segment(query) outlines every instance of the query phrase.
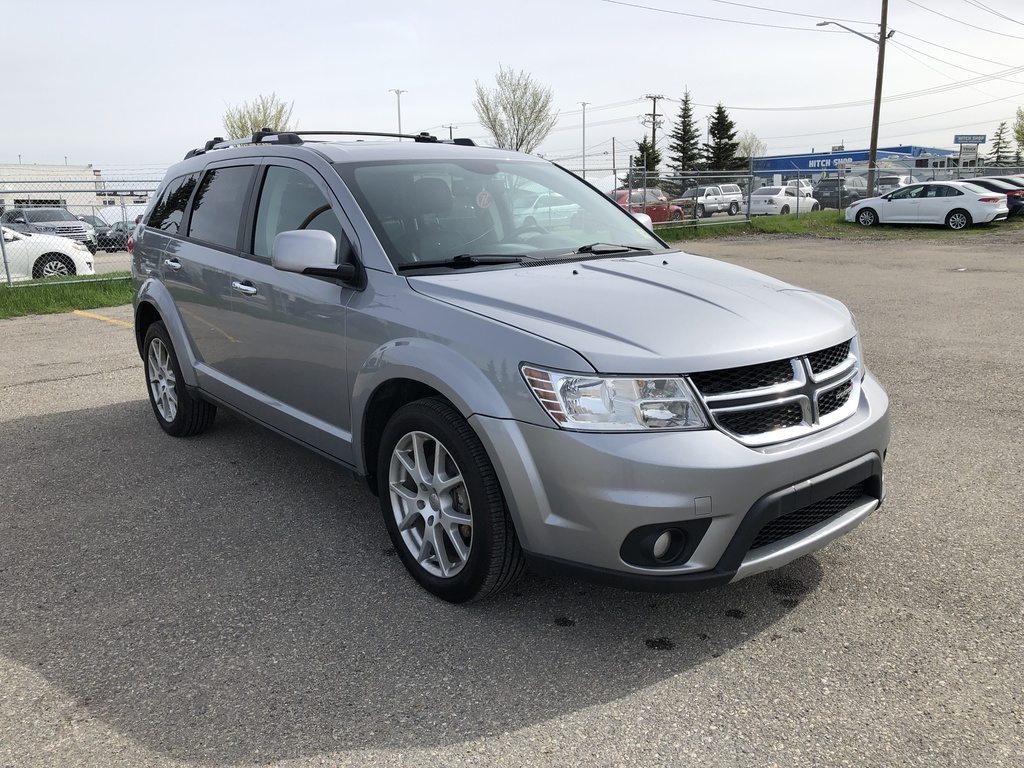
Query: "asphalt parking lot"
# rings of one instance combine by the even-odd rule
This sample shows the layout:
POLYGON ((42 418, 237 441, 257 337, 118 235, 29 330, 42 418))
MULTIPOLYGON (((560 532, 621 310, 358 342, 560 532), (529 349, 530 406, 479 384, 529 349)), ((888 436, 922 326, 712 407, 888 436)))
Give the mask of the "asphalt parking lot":
POLYGON ((689 248, 839 297, 857 313, 868 363, 890 391, 893 421, 886 505, 849 536, 782 569, 697 595, 644 595, 530 576, 507 595, 465 608, 442 603, 416 587, 391 549, 375 500, 358 480, 289 444, 222 412, 210 432, 187 441, 166 437, 151 416, 127 307, 0 322, 0 766, 758 766, 1020 766, 1024 760, 1024 495, 1022 481, 1024 374, 1024 242, 995 236, 948 243, 747 238, 704 242, 689 248))

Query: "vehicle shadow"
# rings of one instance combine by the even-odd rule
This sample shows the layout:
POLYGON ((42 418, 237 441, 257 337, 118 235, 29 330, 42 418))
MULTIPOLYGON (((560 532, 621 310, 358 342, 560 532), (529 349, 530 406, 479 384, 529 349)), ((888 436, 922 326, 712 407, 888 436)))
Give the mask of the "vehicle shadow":
POLYGON ((678 674, 700 675, 702 664, 760 635, 782 640, 771 628, 821 581, 821 570, 814 557, 712 592, 674 595, 640 594, 530 576, 504 595, 465 607, 446 605, 415 586, 389 544, 376 500, 357 479, 290 444, 222 412, 210 433, 188 440, 169 439, 157 427, 145 401, 8 422, 0 449, 0 466, 14 467, 0 487, 0 652, 39 674, 84 710, 149 749, 175 759, 226 762, 281 760, 347 749, 437 747, 512 730, 613 700, 678 674))

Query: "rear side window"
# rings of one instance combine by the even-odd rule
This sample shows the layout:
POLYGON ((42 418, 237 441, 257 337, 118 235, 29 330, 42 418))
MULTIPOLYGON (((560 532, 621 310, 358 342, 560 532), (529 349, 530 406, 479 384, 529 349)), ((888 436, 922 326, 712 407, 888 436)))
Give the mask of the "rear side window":
POLYGON ((164 192, 154 206, 147 222, 147 226, 161 230, 170 234, 177 234, 189 199, 196 186, 197 178, 196 174, 190 174, 173 180, 168 184, 164 192))
POLYGON ((211 169, 203 177, 194 198, 188 233, 189 237, 232 249, 237 248, 242 215, 246 194, 254 167, 246 165, 211 169))

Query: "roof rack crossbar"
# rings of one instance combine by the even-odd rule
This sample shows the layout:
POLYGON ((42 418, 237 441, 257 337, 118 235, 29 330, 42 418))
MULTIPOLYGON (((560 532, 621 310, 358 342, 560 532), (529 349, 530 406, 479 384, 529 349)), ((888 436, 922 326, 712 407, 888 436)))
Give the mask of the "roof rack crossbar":
POLYGON ((275 143, 281 145, 296 145, 304 143, 303 137, 339 136, 410 139, 419 143, 449 143, 467 146, 476 146, 470 138, 459 138, 441 141, 427 132, 412 134, 360 131, 278 131, 268 128, 263 128, 253 133, 251 137, 229 140, 218 137, 206 142, 203 147, 191 150, 186 154, 186 159, 212 150, 245 144, 275 143))

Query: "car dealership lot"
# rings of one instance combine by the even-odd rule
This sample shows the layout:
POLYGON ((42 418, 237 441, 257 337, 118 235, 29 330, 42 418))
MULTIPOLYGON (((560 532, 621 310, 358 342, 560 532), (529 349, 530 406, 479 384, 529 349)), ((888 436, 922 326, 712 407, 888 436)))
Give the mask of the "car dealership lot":
POLYGON ((130 307, 0 322, 0 765, 526 765, 1017 765, 1024 747, 1021 469, 1024 336, 1018 298, 1024 293, 1024 244, 995 230, 988 236, 945 242, 744 238, 693 243, 690 247, 838 297, 858 314, 867 361, 890 391, 894 432, 886 469, 890 496, 882 509, 842 540, 785 568, 711 592, 676 595, 637 594, 533 577, 495 599, 461 608, 442 603, 415 587, 391 549, 376 502, 360 483, 309 454, 222 412, 209 434, 187 441, 165 437, 152 418, 130 329, 130 307))

